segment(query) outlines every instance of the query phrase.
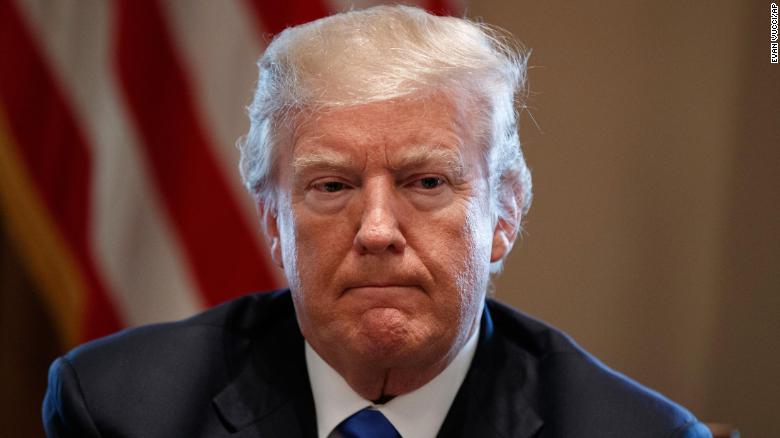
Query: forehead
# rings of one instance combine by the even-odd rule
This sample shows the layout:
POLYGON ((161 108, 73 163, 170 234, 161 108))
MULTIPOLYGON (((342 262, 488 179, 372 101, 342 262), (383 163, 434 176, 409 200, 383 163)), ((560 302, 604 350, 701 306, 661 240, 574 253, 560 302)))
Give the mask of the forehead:
POLYGON ((311 116, 299 125, 293 136, 292 149, 292 158, 310 155, 320 155, 325 151, 338 152, 344 154, 369 154, 381 150, 388 155, 396 153, 413 154, 421 150, 454 149, 463 154, 477 148, 475 132, 474 114, 469 105, 441 95, 437 95, 422 99, 410 99, 386 101, 344 108, 327 109, 311 116))

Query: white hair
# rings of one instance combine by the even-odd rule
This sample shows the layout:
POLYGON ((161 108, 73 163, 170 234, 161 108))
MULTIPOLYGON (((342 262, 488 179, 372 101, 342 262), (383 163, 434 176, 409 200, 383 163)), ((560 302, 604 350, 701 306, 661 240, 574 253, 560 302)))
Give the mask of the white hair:
POLYGON ((238 142, 241 152, 240 171, 246 187, 258 200, 266 204, 266 211, 276 209, 275 171, 278 152, 294 126, 301 118, 325 108, 343 107, 396 99, 442 93, 454 99, 471 99, 480 103, 475 119, 482 128, 494 220, 504 218, 520 229, 518 221, 529 209, 532 197, 530 172, 523 157, 518 136, 515 99, 524 85, 527 55, 512 40, 493 27, 461 18, 434 16, 421 9, 407 6, 379 6, 367 9, 346 12, 287 29, 274 38, 258 62, 259 78, 253 101, 249 108, 251 126, 247 135, 238 142))

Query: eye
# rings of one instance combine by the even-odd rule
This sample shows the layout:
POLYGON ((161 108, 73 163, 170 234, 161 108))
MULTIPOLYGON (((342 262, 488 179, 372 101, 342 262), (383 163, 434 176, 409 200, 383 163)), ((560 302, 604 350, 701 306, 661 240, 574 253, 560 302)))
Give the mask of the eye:
POLYGON ((443 178, 434 176, 426 176, 415 181, 413 185, 417 186, 423 189, 430 190, 435 189, 444 184, 445 184, 445 180, 443 178))
POLYGON ((310 188, 317 192, 328 194, 333 194, 347 190, 351 188, 351 187, 348 183, 337 180, 322 179, 322 180, 315 182, 310 185, 310 188))
POLYGON ((425 174, 410 177, 404 187, 406 190, 405 192, 412 204, 418 209, 422 211, 429 211, 434 209, 441 208, 451 203, 454 195, 454 188, 449 179, 442 175, 432 174, 425 174))
POLYGON ((346 188, 346 186, 344 183, 337 181, 327 181, 319 184, 315 184, 315 187, 322 191, 332 193, 340 191, 346 188))
POLYGON ((338 177, 331 176, 312 180, 304 189, 304 198, 306 205, 314 211, 324 214, 332 214, 338 212, 349 200, 354 192, 355 186, 348 181, 345 181, 338 177))

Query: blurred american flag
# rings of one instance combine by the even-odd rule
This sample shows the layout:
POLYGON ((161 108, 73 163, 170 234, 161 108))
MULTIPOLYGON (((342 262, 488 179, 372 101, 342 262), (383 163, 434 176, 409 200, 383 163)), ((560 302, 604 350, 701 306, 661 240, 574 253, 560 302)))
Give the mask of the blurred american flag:
MULTIPOLYGON (((334 0, 295 0, 175 1, 133 0, 99 1, 0 0, 0 205, 13 243, 34 279, 65 347, 133 325, 180 318, 244 293, 272 288, 284 283, 278 272, 270 266, 250 196, 245 193, 237 172, 238 152, 234 145, 249 125, 243 109, 249 103, 256 76, 255 62, 272 36, 287 27, 352 7, 359 8, 382 2, 334 0)), ((422 0, 412 3, 440 14, 461 14, 464 6, 457 0, 422 0)))

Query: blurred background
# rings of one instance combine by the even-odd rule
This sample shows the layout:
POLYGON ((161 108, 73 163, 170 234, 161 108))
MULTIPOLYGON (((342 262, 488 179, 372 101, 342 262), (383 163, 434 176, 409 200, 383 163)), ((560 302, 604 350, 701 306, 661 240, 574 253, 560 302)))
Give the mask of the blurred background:
MULTIPOLYGON (((521 139, 534 176, 535 198, 523 236, 495 284, 500 299, 565 330, 604 362, 690 408, 703 421, 733 424, 747 437, 779 436, 777 395, 780 387, 780 65, 769 63, 770 2, 761 0, 692 2, 607 0, 600 2, 473 0, 462 2, 430 0, 416 3, 439 13, 462 14, 507 29, 534 52, 530 59, 528 109, 521 112, 521 139)), ((42 436, 39 411, 49 362, 76 344, 128 326, 180 318, 242 293, 283 285, 280 275, 268 263, 250 197, 240 187, 234 143, 248 128, 245 112, 256 76, 255 62, 272 35, 286 27, 336 11, 381 2, 339 0, 113 1, 0 0, 0 389, 0 432, 5 436, 42 436)))

